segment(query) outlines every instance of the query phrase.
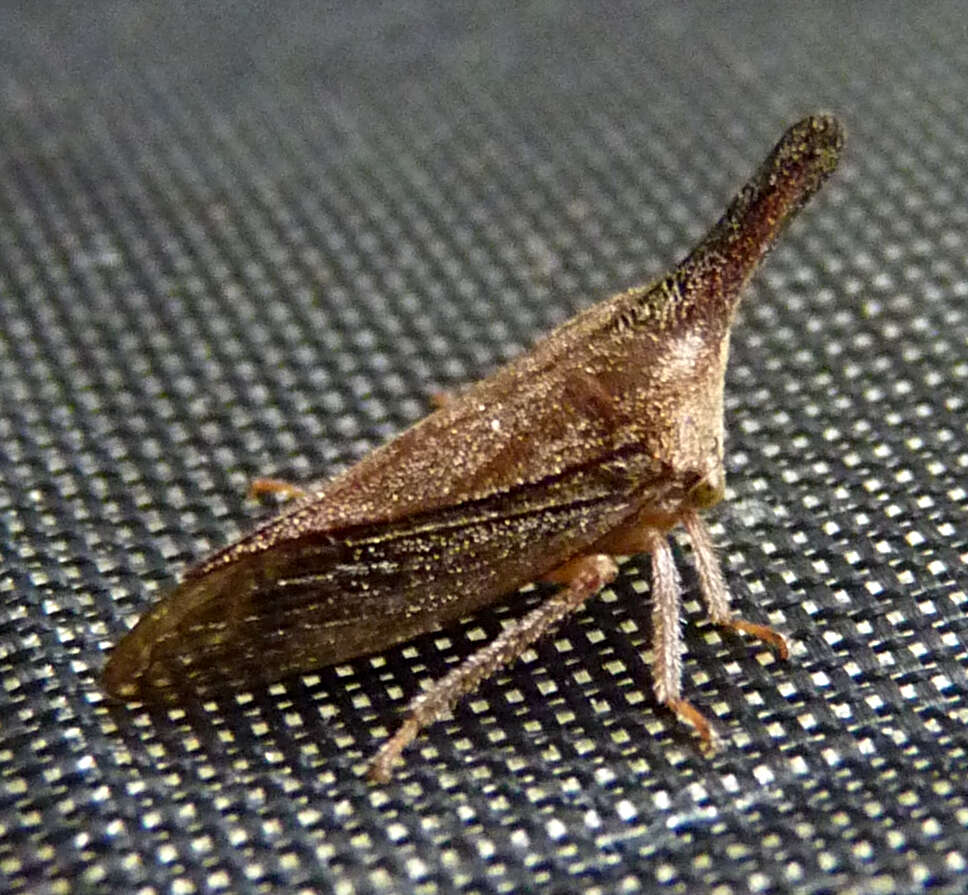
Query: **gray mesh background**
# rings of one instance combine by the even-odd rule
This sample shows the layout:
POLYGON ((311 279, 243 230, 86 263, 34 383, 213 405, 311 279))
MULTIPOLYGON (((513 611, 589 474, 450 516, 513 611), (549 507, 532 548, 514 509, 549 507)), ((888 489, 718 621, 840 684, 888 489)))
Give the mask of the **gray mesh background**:
POLYGON ((968 440, 966 436, 968 160, 966 13, 958 4, 829 3, 717 5, 385 4, 4 4, 0 25, 0 889, 7 891, 233 892, 312 889, 342 893, 556 891, 613 892, 960 892, 968 880, 968 440), (537 600, 533 592, 401 648, 259 691, 165 712, 107 705, 96 681, 107 650, 189 562, 269 512, 244 496, 255 475, 310 479, 341 467, 427 411, 429 393, 479 377, 589 302, 657 274, 688 250, 790 122, 818 108, 838 112, 850 128, 847 164, 781 243, 748 293, 736 331, 727 393, 729 500, 712 514, 732 590, 743 613, 784 629, 797 643, 790 663, 705 624, 686 550, 686 691, 732 739, 713 759, 650 696, 647 564, 631 558, 613 588, 420 739, 390 786, 369 786, 358 773, 412 694, 537 600))

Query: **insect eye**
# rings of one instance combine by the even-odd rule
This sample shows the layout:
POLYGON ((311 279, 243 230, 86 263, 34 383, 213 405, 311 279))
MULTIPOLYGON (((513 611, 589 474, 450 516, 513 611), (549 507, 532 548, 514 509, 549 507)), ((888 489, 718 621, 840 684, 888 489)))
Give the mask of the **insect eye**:
POLYGON ((694 486, 689 493, 689 501, 694 508, 699 509, 706 509, 716 504, 722 500, 724 496, 724 488, 722 484, 716 485, 711 482, 707 479, 703 479, 694 486))

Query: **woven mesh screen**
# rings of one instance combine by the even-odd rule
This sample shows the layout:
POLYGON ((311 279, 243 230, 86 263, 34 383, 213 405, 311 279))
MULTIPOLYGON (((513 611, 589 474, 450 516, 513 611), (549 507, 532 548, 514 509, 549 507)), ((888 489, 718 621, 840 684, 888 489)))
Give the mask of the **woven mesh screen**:
POLYGON ((234 892, 280 890, 372 892, 867 892, 964 891, 968 877, 968 432, 965 395, 968 376, 968 60, 960 5, 812 4, 693 8, 578 4, 147 5, 7 5, 0 37, 0 889, 8 891, 234 892), (705 623, 686 549, 678 551, 686 587, 685 693, 712 717, 728 743, 712 758, 650 695, 647 561, 628 559, 613 587, 419 739, 390 785, 368 785, 358 774, 413 694, 542 598, 537 590, 388 652, 259 690, 165 710, 110 705, 96 683, 108 649, 189 563, 270 511, 244 496, 254 476, 313 479, 339 469, 428 411, 430 393, 480 377, 589 302, 658 274, 690 248, 790 122, 819 108, 837 112, 850 129, 846 164, 774 252, 748 292, 735 333, 727 390, 729 500, 710 514, 737 608, 786 632, 796 644, 790 662, 705 623))

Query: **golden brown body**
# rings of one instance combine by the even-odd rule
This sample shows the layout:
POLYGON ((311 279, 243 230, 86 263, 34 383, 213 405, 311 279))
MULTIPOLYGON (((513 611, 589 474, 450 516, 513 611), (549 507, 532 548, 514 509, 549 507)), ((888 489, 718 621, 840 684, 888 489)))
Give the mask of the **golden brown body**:
POLYGON ((699 247, 665 278, 593 306, 540 341, 532 351, 446 402, 440 409, 265 524, 190 570, 174 593, 153 608, 115 650, 104 673, 105 687, 122 698, 169 698, 187 690, 266 681, 379 650, 460 617, 540 577, 564 583, 565 590, 522 622, 521 631, 469 660, 463 674, 441 682, 436 699, 418 698, 403 731, 378 760, 377 776, 386 776, 390 763, 418 728, 615 575, 611 555, 642 550, 653 552, 657 695, 708 735, 704 720, 679 694, 678 579, 663 535, 681 521, 693 538, 702 585, 715 620, 762 636, 784 649, 780 635, 730 617, 725 586, 697 511, 717 501, 723 490, 722 392, 730 329, 742 287, 785 223, 835 168, 844 134, 834 118, 806 118, 791 129, 699 247))

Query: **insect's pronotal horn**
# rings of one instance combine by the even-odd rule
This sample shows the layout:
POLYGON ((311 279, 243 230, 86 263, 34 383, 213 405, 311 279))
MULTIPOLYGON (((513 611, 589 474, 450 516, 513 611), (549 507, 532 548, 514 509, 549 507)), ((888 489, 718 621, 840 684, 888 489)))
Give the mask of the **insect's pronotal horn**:
POLYGON ((707 301, 715 296, 734 309, 739 299, 740 290, 787 223, 824 183, 837 167, 845 139, 844 127, 836 118, 828 115, 807 116, 787 131, 767 158, 734 199, 721 219, 677 270, 680 290, 707 301))

